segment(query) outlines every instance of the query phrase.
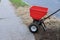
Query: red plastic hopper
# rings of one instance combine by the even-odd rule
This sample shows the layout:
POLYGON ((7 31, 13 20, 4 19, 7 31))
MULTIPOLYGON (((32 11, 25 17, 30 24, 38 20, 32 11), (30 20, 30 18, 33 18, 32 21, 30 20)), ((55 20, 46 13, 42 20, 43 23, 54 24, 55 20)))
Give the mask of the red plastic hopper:
POLYGON ((49 9, 44 7, 38 6, 32 6, 30 9, 30 15, 33 19, 38 20, 39 20, 47 14, 48 10, 49 9))

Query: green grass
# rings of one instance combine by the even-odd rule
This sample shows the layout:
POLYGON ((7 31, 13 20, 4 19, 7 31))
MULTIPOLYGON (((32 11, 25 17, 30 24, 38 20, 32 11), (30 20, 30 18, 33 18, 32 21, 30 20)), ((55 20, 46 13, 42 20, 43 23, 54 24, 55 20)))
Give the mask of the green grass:
POLYGON ((27 4, 21 0, 10 0, 15 7, 24 6, 28 6, 28 4, 27 4))

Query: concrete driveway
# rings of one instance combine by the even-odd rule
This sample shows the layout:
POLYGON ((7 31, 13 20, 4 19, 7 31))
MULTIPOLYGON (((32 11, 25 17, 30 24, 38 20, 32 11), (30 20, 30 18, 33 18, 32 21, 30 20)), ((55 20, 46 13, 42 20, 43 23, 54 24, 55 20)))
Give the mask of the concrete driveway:
POLYGON ((15 14, 15 9, 14 8, 9 1, 10 0, 1 0, 0 7, 0 40, 35 40, 33 34, 30 33, 27 26, 23 24, 22 20, 18 18, 15 14))

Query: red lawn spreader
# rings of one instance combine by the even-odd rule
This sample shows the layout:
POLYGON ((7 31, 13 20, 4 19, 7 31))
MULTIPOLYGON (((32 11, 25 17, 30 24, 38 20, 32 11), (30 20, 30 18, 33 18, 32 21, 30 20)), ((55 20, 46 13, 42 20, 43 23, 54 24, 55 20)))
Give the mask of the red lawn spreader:
POLYGON ((58 10, 47 17, 46 18, 42 18, 48 13, 48 8, 37 6, 32 6, 30 9, 30 16, 32 17, 33 21, 29 26, 29 28, 30 32, 34 33, 38 32, 38 28, 41 27, 42 27, 44 31, 46 31, 46 27, 44 23, 45 20, 51 16, 59 11, 60 11, 60 9, 58 9, 58 10))

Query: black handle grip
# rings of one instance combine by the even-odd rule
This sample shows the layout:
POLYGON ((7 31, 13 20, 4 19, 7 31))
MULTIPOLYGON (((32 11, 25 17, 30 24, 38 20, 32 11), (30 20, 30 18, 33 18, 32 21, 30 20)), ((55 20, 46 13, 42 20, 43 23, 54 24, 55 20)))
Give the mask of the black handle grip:
POLYGON ((41 20, 45 20, 50 17, 56 13, 60 11, 60 9, 59 9, 47 17, 41 20))

